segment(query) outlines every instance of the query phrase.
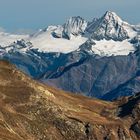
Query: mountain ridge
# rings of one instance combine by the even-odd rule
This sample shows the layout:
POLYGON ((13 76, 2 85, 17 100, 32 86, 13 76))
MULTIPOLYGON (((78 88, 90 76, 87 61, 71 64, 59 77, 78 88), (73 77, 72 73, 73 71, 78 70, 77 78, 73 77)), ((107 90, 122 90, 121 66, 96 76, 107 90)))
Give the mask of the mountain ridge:
MULTIPOLYGON (((91 22, 86 22, 83 18, 79 17, 74 17, 69 19, 65 24, 57 26, 51 26, 40 31, 31 36, 27 39, 19 40, 8 46, 4 47, 0 47, 0 58, 9 61, 14 64, 19 68, 35 79, 37 79, 61 89, 72 92, 82 94, 87 96, 94 97, 103 98, 106 94, 110 93, 110 94, 121 85, 124 84, 124 88, 125 90, 124 95, 131 95, 135 93, 135 91, 139 92, 139 82, 133 82, 136 80, 132 80, 135 76, 138 80, 139 66, 140 68, 139 59, 140 55, 139 50, 140 44, 139 42, 140 40, 138 28, 125 22, 118 17, 115 13, 108 11, 101 18, 95 19, 91 22), (130 81, 130 92, 127 84, 126 83, 130 81), (68 30, 65 30, 65 27, 68 27, 68 30)), ((119 97, 121 94, 117 89, 115 98, 119 97)), ((114 98, 110 98, 111 101, 114 98)))

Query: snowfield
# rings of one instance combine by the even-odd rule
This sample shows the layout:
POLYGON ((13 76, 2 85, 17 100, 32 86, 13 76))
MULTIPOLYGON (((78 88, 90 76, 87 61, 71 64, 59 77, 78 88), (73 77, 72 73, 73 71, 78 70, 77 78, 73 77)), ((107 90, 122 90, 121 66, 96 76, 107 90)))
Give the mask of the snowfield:
POLYGON ((24 39, 28 38, 28 35, 20 35, 12 34, 8 33, 0 32, 0 46, 3 47, 9 46, 11 44, 15 41, 22 39, 24 39))
POLYGON ((56 38, 52 36, 50 31, 46 32, 45 32, 41 34, 36 37, 31 39, 30 41, 33 45, 33 48, 37 49, 42 52, 56 52, 67 53, 77 50, 79 47, 80 46, 85 42, 86 42, 88 38, 83 37, 79 35, 80 36, 72 36, 70 40, 62 38, 56 38))
POLYGON ((135 50, 134 46, 132 45, 134 44, 129 43, 128 40, 120 41, 116 41, 110 40, 108 41, 104 39, 104 40, 99 41, 95 41, 96 45, 93 45, 92 47, 92 51, 96 54, 100 55, 101 56, 110 56, 115 55, 113 56, 122 55, 127 55, 131 52, 134 52, 135 50))

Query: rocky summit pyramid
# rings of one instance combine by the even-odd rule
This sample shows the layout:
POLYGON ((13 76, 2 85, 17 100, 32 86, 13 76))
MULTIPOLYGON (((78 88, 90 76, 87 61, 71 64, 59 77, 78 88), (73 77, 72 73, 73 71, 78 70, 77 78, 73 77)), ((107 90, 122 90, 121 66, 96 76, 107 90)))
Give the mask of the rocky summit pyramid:
MULTIPOLYGON (((94 24, 95 24, 92 30, 93 34, 92 33, 92 38, 95 39, 99 40, 104 39, 109 40, 111 39, 117 41, 121 41, 129 38, 129 32, 127 28, 125 27, 126 25, 124 24, 127 24, 123 22, 120 17, 117 16, 116 13, 108 11, 107 11, 104 16, 97 20, 94 24)), ((128 24, 128 26, 130 29, 131 27, 130 25, 130 28, 128 24)))
POLYGON ((95 18, 91 21, 87 21, 80 17, 72 17, 66 21, 63 25, 54 26, 50 26, 35 33, 31 35, 25 36, 20 40, 21 36, 16 36, 17 40, 13 41, 12 35, 7 34, 7 36, 0 34, 3 40, 0 40, 0 59, 9 61, 14 64, 20 69, 26 73, 33 78, 50 85, 66 91, 69 91, 75 94, 80 94, 85 95, 91 97, 95 97, 107 100, 112 100, 122 96, 132 95, 140 91, 140 82, 139 78, 140 74, 139 69, 140 71, 140 54, 139 50, 140 46, 140 31, 139 26, 129 24, 120 18, 117 14, 113 12, 107 11, 104 15, 99 18, 95 18), (6 45, 4 43, 6 39, 6 45))
POLYGON ((114 102, 107 102, 96 99, 92 99, 82 96, 78 95, 68 94, 63 91, 56 89, 50 87, 33 80, 18 70, 12 65, 4 61, 0 61, 0 140, 40 140, 38 139, 46 140, 90 140, 106 140, 124 140, 122 139, 131 140, 140 140, 140 94, 136 94, 135 96, 124 98, 114 102))

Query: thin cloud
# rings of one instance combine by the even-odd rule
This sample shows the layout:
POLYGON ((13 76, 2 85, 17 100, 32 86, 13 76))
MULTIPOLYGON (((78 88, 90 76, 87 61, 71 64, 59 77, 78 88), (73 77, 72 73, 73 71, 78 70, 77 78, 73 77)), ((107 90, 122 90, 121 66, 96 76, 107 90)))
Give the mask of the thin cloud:
POLYGON ((35 30, 31 29, 26 29, 20 28, 22 29, 18 29, 14 31, 13 32, 13 33, 18 34, 24 34, 22 35, 27 34, 31 34, 35 32, 35 30))

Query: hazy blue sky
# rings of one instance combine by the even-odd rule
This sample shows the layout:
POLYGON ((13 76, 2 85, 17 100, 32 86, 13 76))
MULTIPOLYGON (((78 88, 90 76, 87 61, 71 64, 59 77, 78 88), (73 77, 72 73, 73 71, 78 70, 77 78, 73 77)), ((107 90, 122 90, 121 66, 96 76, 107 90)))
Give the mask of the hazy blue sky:
POLYGON ((92 20, 93 17, 97 17, 101 16, 106 12, 104 11, 110 10, 115 12, 124 19, 129 22, 134 24, 139 23, 140 23, 140 0, 0 0, 0 27, 4 28, 8 31, 21 31, 26 29, 29 30, 29 29, 34 30, 41 28, 43 28, 51 24, 55 25, 60 24, 65 22, 65 20, 71 16, 77 16, 79 15, 88 20, 92 20))

